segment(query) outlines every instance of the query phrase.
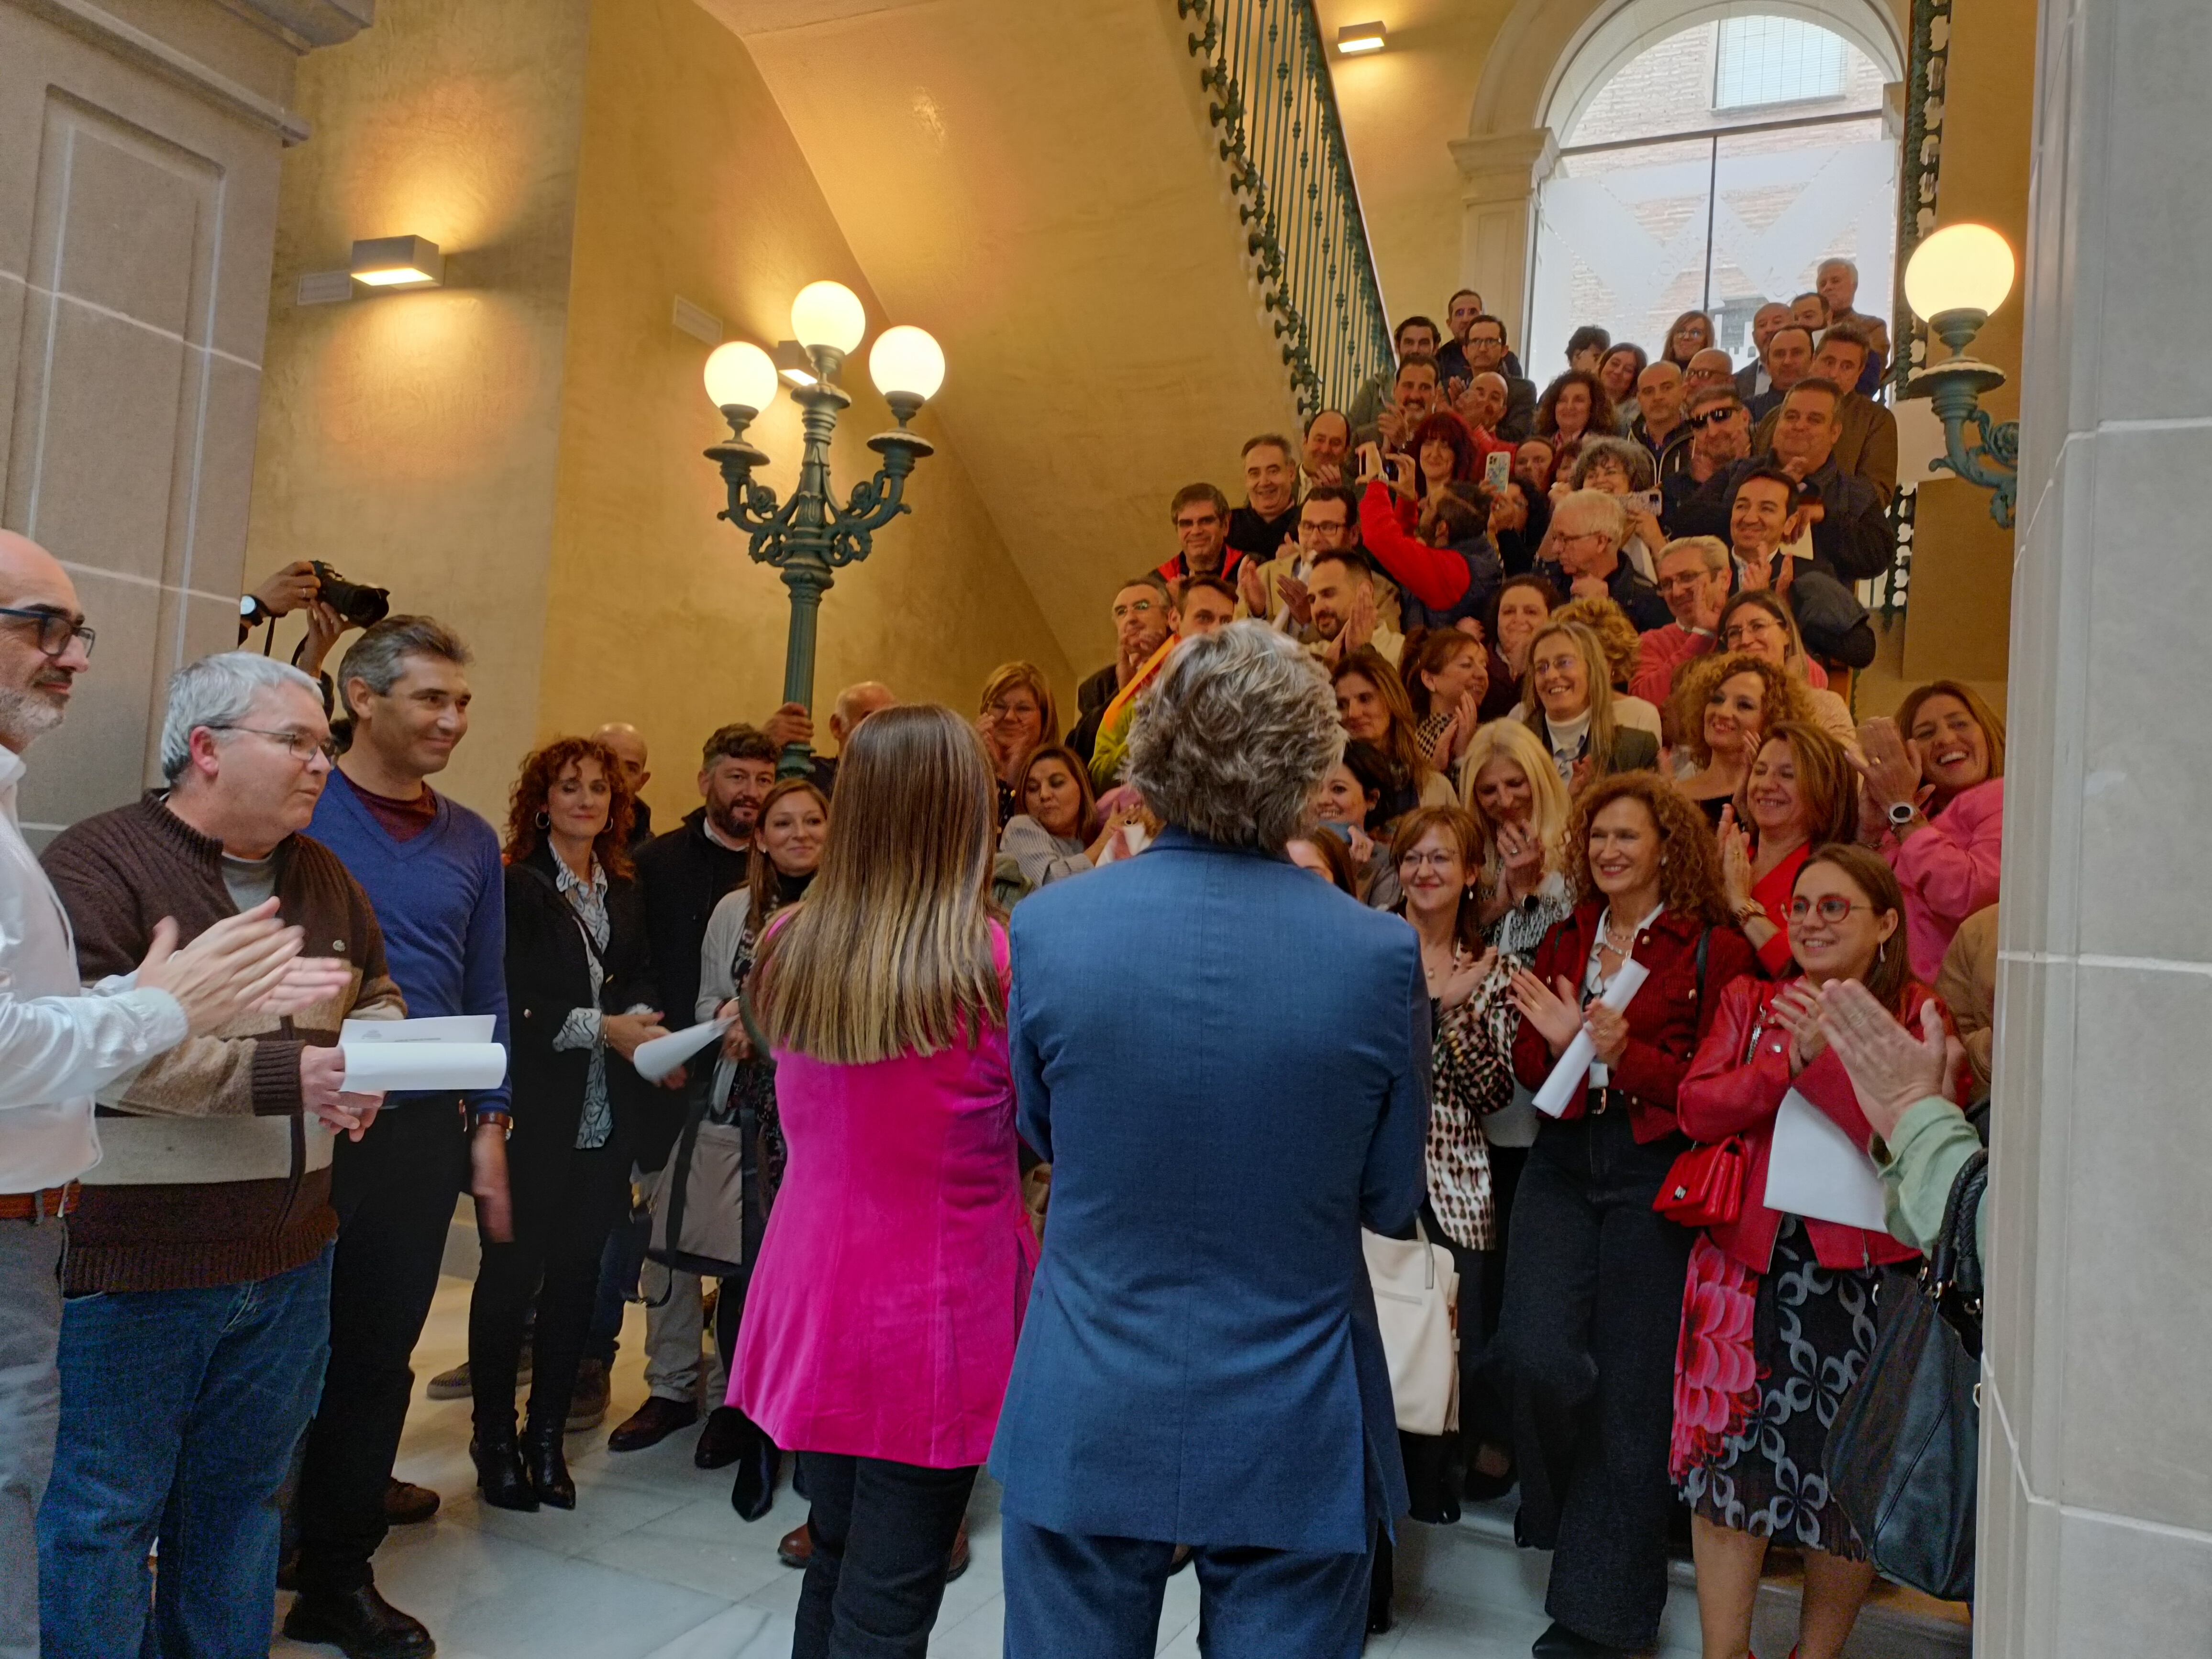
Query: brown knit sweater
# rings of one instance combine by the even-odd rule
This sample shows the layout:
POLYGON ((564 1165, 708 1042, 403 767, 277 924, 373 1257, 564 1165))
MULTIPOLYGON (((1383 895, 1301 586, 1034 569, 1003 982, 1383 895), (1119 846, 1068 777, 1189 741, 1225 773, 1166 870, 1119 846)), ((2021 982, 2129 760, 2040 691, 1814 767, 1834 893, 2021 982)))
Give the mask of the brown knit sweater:
MULTIPOLYGON (((308 952, 343 957, 355 967, 348 988, 335 1000, 282 1020, 250 1012, 213 1035, 192 1037, 102 1091, 99 1103, 104 1160, 88 1176, 72 1226, 65 1284, 70 1292, 202 1288, 268 1278, 311 1261, 336 1236, 330 1201, 330 1136, 302 1110, 298 1058, 303 1044, 335 1044, 344 1018, 404 1018, 404 1001, 386 971, 382 935, 368 898, 333 854, 306 836, 292 835, 274 853, 281 919, 304 926, 308 952)), ((83 821, 56 837, 41 860, 75 927, 80 970, 88 982, 132 970, 146 952, 159 920, 173 915, 185 943, 237 909, 222 881, 220 842, 191 829, 154 795, 83 821)))

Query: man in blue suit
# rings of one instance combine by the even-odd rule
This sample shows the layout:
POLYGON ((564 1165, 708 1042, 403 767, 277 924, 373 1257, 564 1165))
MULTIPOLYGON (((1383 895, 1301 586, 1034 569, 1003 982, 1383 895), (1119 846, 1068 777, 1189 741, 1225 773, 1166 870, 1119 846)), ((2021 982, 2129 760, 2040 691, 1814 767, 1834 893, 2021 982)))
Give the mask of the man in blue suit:
POLYGON ((1359 1233, 1406 1231, 1423 1195, 1430 1036, 1425 987, 1413 932, 1287 862, 1281 852, 1343 740, 1328 684, 1293 641, 1249 622, 1181 646, 1135 716, 1129 775, 1169 827, 1143 855, 1027 898, 1013 917, 1010 1034, 1023 1137, 1054 1166, 1050 1221, 991 1462, 1001 1485, 1008 1659, 1137 1659, 1152 1654, 1175 1545, 1193 1547, 1209 1659, 1350 1659, 1362 1648, 1374 1540, 1407 1504, 1390 1388, 1359 1233))

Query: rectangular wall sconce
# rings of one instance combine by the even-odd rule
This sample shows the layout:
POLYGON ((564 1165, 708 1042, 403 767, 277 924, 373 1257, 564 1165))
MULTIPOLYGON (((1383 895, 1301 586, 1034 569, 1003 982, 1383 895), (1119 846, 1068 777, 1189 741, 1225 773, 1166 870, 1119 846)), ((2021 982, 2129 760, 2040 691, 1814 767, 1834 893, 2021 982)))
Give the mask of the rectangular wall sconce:
POLYGON ((417 236, 398 236, 354 241, 349 268, 352 280, 379 289, 405 289, 438 286, 442 283, 443 261, 438 245, 417 236))
POLYGON ((1382 50, 1386 42, 1386 27, 1380 21, 1342 26, 1338 31, 1337 47, 1340 55, 1355 55, 1370 53, 1382 50))
POLYGON ((814 386, 817 379, 811 359, 804 346, 794 339, 779 342, 771 356, 779 374, 788 385, 799 387, 814 386))

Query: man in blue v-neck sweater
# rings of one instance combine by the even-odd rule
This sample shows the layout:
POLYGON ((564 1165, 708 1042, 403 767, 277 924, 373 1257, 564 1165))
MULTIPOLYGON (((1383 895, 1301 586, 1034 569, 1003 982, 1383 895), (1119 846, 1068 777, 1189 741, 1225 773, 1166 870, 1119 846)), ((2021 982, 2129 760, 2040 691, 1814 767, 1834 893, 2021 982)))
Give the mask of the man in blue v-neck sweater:
MULTIPOLYGON (((428 1628, 377 1593, 369 1560, 386 1533, 386 1495, 412 1387, 410 1358, 432 1303, 457 1196, 472 1190, 485 1237, 510 1237, 505 1142, 511 1112, 505 1082, 493 1091, 395 1095, 359 1143, 337 1142, 331 1195, 341 1222, 331 1286, 331 1352, 321 1403, 309 1433, 298 1498, 300 1595, 284 1620, 288 1638, 336 1644, 352 1659, 421 1659, 434 1647, 428 1628)), ((387 962, 412 1017, 490 1013, 500 1043, 508 1039, 504 971, 504 884, 498 836, 483 817, 433 792, 424 780, 444 769, 468 726, 467 648, 450 630, 427 617, 392 617, 367 630, 342 661, 338 684, 353 722, 352 741, 320 799, 308 833, 334 851, 371 897, 384 933, 387 962)))

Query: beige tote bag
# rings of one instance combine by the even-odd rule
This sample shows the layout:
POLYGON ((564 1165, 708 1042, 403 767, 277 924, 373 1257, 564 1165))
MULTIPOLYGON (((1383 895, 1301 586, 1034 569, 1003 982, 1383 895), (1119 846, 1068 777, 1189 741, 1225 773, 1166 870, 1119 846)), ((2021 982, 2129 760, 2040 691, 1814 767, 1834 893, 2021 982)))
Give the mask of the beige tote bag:
POLYGON ((1415 1239, 1395 1240, 1363 1229, 1362 1241, 1390 1376, 1398 1428, 1408 1433, 1433 1437, 1456 1431, 1459 1419, 1458 1334, 1456 1328, 1458 1276, 1449 1249, 1427 1239, 1418 1225, 1415 1239))

